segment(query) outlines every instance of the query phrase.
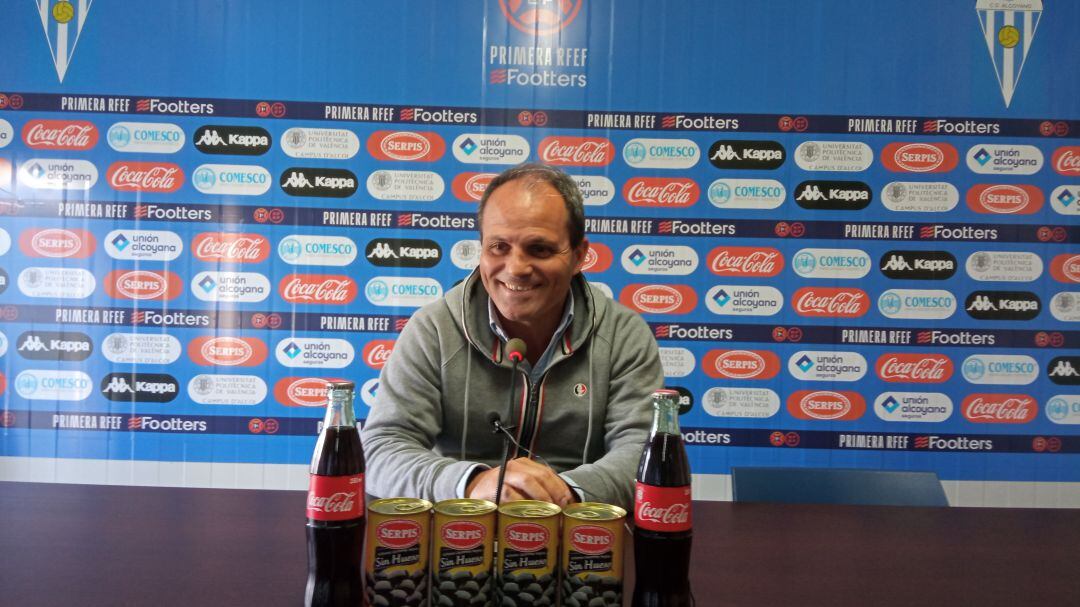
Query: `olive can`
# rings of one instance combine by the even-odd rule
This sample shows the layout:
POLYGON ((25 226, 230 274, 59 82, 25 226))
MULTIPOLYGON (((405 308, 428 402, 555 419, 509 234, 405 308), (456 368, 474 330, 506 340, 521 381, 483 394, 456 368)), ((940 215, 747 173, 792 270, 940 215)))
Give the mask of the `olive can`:
POLYGON ((496 504, 487 500, 475 499, 451 499, 438 502, 434 508, 434 520, 432 532, 431 569, 432 573, 431 594, 431 606, 436 607, 489 607, 493 604, 491 569, 494 557, 494 542, 496 530, 496 504))
POLYGON ((562 606, 575 607, 621 606, 623 589, 623 558, 625 510, 613 505, 591 502, 570 505, 564 510, 561 553, 562 573, 562 606))
POLYGON ((544 607, 556 605, 559 531, 561 507, 544 501, 522 500, 507 503, 499 507, 498 534, 498 553, 496 563, 496 592, 497 604, 501 606, 523 606, 544 607))
POLYGON ((414 498, 386 498, 372 501, 368 507, 365 549, 364 579, 366 604, 373 607, 419 606, 428 604, 428 561, 432 503, 426 500, 414 498))

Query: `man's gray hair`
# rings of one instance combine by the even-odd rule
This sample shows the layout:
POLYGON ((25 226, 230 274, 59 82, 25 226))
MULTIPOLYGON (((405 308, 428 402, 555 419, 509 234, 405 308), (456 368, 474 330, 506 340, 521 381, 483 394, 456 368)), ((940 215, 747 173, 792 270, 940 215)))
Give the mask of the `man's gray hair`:
POLYGON ((526 186, 537 182, 548 183, 562 196, 568 215, 568 233, 571 247, 578 247, 585 238, 585 221, 583 197, 574 179, 556 167, 539 163, 523 163, 503 171, 490 182, 480 200, 477 216, 478 226, 482 224, 482 218, 487 201, 497 188, 509 182, 517 180, 527 180, 526 186))

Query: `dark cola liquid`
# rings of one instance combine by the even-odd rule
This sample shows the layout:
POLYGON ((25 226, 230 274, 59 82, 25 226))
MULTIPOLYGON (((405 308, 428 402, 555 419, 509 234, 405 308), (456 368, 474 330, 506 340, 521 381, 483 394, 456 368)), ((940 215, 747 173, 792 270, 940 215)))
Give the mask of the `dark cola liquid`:
MULTIPOLYGON (((634 527, 635 584, 632 603, 633 607, 679 607, 692 605, 688 576, 692 541, 692 531, 665 533, 634 527)), ((661 487, 675 487, 691 485, 690 470, 687 455, 680 436, 659 432, 653 435, 643 452, 638 471, 638 480, 644 484, 661 487)))
MULTIPOLYGON (((363 604, 362 559, 365 525, 362 513, 359 518, 342 521, 326 521, 307 519, 306 526, 309 570, 305 595, 305 607, 357 607, 363 604)), ((365 462, 359 432, 355 426, 326 427, 317 441, 310 472, 322 476, 345 476, 365 472, 365 462)))

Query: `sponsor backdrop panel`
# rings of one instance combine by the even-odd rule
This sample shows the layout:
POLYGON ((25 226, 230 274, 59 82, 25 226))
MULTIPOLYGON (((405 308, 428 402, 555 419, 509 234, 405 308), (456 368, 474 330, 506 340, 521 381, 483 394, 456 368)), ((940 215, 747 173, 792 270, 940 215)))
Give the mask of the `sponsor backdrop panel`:
MULTIPOLYGON (((410 315, 464 278, 478 263, 475 206, 492 176, 526 159, 559 165, 576 178, 584 194, 591 245, 585 275, 609 296, 641 313, 659 342, 668 385, 683 394, 682 425, 696 474, 723 476, 737 465, 796 465, 934 470, 948 482, 1061 483, 1061 497, 1038 505, 1073 505, 1080 476, 1080 85, 1076 80, 1080 5, 1017 1, 834 3, 687 2, 659 9, 647 3, 592 0, 394 4, 265 2, 228 9, 202 2, 169 5, 170 30, 130 25, 160 23, 161 10, 87 0, 42 0, 11 7, 1 43, 0 144, 0 477, 27 478, 30 462, 54 462, 57 471, 76 466, 86 480, 292 487, 279 468, 302 473, 318 429, 327 379, 356 381, 358 417, 365 417, 379 388, 379 373, 410 315), (216 474, 115 473, 123 462, 225 466, 216 474)), ((963 505, 999 503, 986 494, 964 490, 963 505)))

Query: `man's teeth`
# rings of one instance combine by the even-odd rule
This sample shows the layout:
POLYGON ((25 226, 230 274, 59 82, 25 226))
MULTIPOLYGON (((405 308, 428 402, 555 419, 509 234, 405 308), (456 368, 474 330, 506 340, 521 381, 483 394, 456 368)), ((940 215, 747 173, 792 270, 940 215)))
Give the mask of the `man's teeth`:
POLYGON ((518 292, 531 290, 532 287, 528 286, 520 285, 513 285, 504 283, 507 289, 518 292))

